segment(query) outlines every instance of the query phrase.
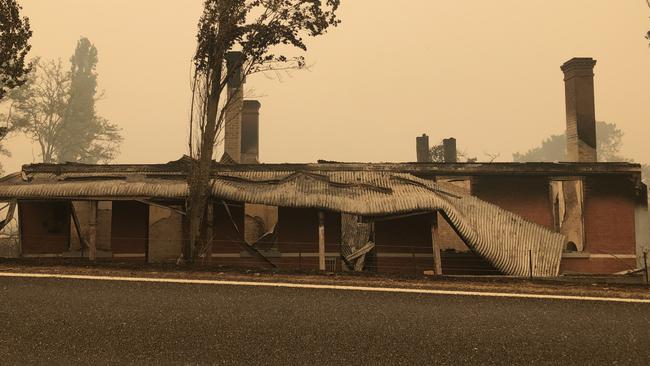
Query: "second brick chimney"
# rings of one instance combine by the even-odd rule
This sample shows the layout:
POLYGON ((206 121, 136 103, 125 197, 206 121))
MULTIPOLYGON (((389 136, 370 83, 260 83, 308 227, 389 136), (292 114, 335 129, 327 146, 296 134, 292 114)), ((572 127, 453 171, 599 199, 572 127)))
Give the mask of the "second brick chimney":
POLYGON ((457 148, 456 139, 452 137, 452 138, 443 139, 443 141, 444 161, 447 163, 456 163, 457 161, 457 148))
POLYGON ((243 108, 241 124, 241 163, 246 164, 254 164, 259 163, 259 112, 261 105, 259 101, 255 100, 245 100, 243 103, 243 108))
POLYGON ((567 160, 571 162, 597 162, 596 124, 595 115, 594 80, 594 68, 596 60, 589 58, 573 58, 562 65, 561 69, 564 73, 566 109, 567 160))
POLYGON ((416 137, 416 150, 417 162, 429 162, 431 161, 429 153, 429 138, 425 133, 420 136, 416 137))
POLYGON ((226 55, 228 79, 227 91, 228 97, 228 103, 224 123, 224 154, 227 154, 234 163, 241 163, 241 148, 242 118, 244 79, 242 73, 242 67, 244 60, 243 52, 228 52, 226 55))

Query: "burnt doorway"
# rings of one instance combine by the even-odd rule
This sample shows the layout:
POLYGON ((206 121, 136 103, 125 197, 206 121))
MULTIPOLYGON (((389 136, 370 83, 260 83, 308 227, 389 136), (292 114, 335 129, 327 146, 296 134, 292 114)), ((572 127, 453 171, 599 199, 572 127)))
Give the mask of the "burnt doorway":
POLYGON ((147 261, 148 243, 149 211, 149 206, 143 203, 136 201, 113 201, 112 208, 111 239, 111 248, 114 258, 127 260, 142 261, 147 261))

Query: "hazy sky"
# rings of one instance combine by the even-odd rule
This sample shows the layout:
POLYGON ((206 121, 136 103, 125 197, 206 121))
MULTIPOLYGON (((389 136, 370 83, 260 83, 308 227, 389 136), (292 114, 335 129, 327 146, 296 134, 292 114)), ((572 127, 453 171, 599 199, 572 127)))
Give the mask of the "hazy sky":
MULTIPOLYGON (((309 42, 308 62, 314 65, 310 71, 295 72, 279 81, 259 75, 249 79, 247 86, 261 100, 260 155, 262 162, 312 162, 318 159, 346 161, 415 161, 415 136, 428 133, 433 142, 449 136, 457 137, 461 149, 482 160, 486 153, 500 153, 499 161, 511 161, 513 152, 527 150, 552 133, 562 133, 565 124, 563 79, 559 66, 572 56, 587 56, 596 58, 596 112, 598 120, 613 121, 625 131, 624 154, 638 161, 650 163, 650 48, 643 36, 650 27, 650 11, 643 0, 505 0, 495 1, 473 0, 342 0, 342 25, 325 36, 309 42)), ((80 36, 87 36, 98 48, 100 61, 98 67, 100 87, 107 95, 98 106, 100 114, 121 126, 125 140, 117 162, 168 162, 186 153, 190 66, 197 21, 201 10, 202 0, 19 0, 34 29, 32 56, 69 59, 80 36)), ((2 159, 6 171, 17 171, 21 164, 38 161, 38 148, 20 136, 6 143, 14 157, 2 159)))

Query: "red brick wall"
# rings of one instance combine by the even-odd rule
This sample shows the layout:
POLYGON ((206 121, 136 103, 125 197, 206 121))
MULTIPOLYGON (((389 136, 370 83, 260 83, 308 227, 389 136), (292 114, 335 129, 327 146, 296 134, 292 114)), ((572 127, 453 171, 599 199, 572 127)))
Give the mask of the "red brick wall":
POLYGON ((472 194, 478 198, 494 204, 504 209, 519 215, 528 220, 554 230, 552 204, 550 199, 549 186, 549 182, 547 177, 524 177, 502 176, 482 176, 473 178, 472 187, 472 194))
POLYGON ((623 259, 609 258, 563 258, 560 265, 560 273, 582 273, 605 274, 609 274, 636 268, 636 259, 631 259, 627 258, 623 259))
MULTIPOLYGON (((279 207, 278 212, 278 246, 280 251, 284 253, 304 252, 318 253, 318 229, 319 225, 318 210, 309 208, 297 208, 279 207)), ((341 234, 341 227, 340 214, 335 212, 324 212, 325 218, 325 234, 326 252, 339 252, 340 248, 341 234)))
MULTIPOLYGON (((269 256, 268 259, 279 268, 285 269, 318 270, 318 229, 319 225, 318 210, 306 208, 296 208, 278 207, 277 245, 271 247, 276 248, 279 253, 289 253, 296 254, 296 257, 285 257, 269 256), (302 257, 298 258, 297 253, 302 253, 302 257)), ((219 244, 218 248, 213 249, 213 253, 222 254, 228 253, 238 255, 244 251, 237 241, 238 234, 227 215, 223 205, 215 205, 215 235, 219 244)), ((335 212, 324 212, 325 226, 326 252, 331 253, 340 253, 341 230, 340 214, 335 212)), ((212 257, 213 263, 246 268, 268 268, 268 263, 256 257, 244 255, 240 257, 212 257)), ((244 211, 238 207, 229 206, 230 211, 241 230, 244 224, 244 211)), ((340 263, 336 267, 340 269, 340 263)))
POLYGON ((585 183, 585 205, 584 209, 585 237, 586 242, 585 251, 595 254, 635 254, 635 192, 633 183, 625 177, 588 177, 585 183))
POLYGON ((68 250, 70 238, 70 202, 19 202, 19 220, 21 227, 21 246, 23 254, 60 254, 68 250))
POLYGON ((433 256, 424 258, 416 254, 432 254, 431 226, 432 214, 423 214, 421 215, 411 216, 375 222, 375 230, 376 258, 374 259, 377 272, 411 274, 433 269, 433 256), (412 258, 415 253, 417 258, 412 258), (395 256, 397 254, 402 256, 395 256))

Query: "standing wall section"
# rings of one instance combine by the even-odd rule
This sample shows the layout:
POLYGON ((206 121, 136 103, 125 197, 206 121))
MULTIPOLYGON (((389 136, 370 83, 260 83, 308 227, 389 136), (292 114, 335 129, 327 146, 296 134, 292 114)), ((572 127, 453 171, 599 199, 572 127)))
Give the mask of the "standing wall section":
POLYGON ((429 271, 433 269, 433 254, 431 230, 432 214, 421 214, 417 215, 375 221, 375 242, 376 246, 374 259, 376 271, 380 273, 393 273, 415 275, 420 275, 424 271, 429 271))
POLYGON ((584 207, 585 235, 585 244, 583 256, 565 257, 562 262, 561 267, 561 272, 606 273, 614 273, 630 269, 636 268, 635 208, 636 194, 634 182, 626 176, 594 176, 585 178, 585 203, 584 207))
MULTIPOLYGON (((178 211, 168 208, 150 205, 149 208, 149 215, 148 260, 151 263, 158 263, 173 262, 177 261, 182 252, 183 244, 183 217, 178 211)), ((174 208, 182 208, 178 206, 174 208)))
POLYGON ((474 178, 472 184, 472 194, 480 199, 496 205, 504 209, 519 215, 525 219, 543 226, 551 230, 554 230, 553 213, 553 208, 550 198, 548 177, 543 176, 480 176, 474 178))
POLYGON ((149 209, 149 205, 136 201, 114 201, 112 205, 111 230, 111 245, 113 258, 118 260, 144 262, 147 260, 148 249, 149 209))
POLYGON ((24 201, 19 203, 21 246, 21 254, 24 256, 60 256, 69 249, 70 239, 70 202, 64 201, 24 201))
MULTIPOLYGON (((278 256, 270 259, 279 267, 287 269, 318 270, 319 221, 317 209, 307 208, 278 207, 278 229, 277 246, 278 256)), ((325 244, 326 266, 328 270, 340 270, 341 216, 339 212, 324 212, 325 244)))

